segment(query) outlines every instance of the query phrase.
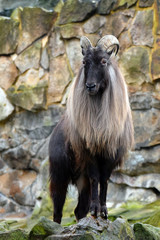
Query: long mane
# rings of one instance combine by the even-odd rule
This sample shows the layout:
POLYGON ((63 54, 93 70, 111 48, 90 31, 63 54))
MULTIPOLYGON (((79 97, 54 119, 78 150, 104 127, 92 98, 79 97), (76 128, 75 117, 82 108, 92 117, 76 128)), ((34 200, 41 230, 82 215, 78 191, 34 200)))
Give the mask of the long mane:
POLYGON ((115 156, 117 149, 121 146, 123 146, 126 152, 132 146, 133 140, 133 128, 131 118, 131 112, 129 104, 127 89, 125 82, 118 68, 113 61, 105 70, 106 79, 107 83, 107 87, 101 95, 94 96, 90 96, 86 91, 84 81, 84 68, 82 65, 78 76, 75 80, 71 88, 67 104, 66 116, 68 124, 67 129, 69 140, 71 144, 74 151, 78 154, 78 151, 83 151, 83 147, 88 148, 91 154, 102 153, 106 155, 110 155, 115 156))

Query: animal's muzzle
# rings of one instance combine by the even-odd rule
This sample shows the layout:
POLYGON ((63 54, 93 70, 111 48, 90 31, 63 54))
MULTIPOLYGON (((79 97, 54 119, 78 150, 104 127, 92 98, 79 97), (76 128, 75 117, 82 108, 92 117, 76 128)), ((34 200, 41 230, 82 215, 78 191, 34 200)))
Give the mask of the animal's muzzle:
POLYGON ((94 92, 96 88, 96 84, 94 83, 90 84, 86 83, 86 87, 88 92, 94 92))

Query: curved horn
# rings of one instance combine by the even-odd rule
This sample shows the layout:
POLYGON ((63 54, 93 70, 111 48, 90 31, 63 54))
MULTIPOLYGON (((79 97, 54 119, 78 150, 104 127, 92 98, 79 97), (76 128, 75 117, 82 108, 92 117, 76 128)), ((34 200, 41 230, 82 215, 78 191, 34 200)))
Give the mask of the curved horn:
POLYGON ((111 55, 114 53, 116 55, 118 53, 119 47, 119 42, 117 38, 115 36, 111 35, 106 35, 100 39, 97 44, 97 46, 100 46, 105 52, 106 50, 108 54, 111 55))
POLYGON ((87 37, 83 36, 82 36, 80 40, 80 44, 82 49, 82 53, 84 56, 86 52, 89 47, 92 47, 92 45, 90 41, 87 37))

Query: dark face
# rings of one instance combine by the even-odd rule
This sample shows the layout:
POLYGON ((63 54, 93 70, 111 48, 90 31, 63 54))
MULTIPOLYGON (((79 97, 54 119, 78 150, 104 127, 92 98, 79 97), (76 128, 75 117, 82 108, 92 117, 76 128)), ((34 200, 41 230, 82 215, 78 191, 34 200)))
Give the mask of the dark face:
POLYGON ((107 70, 106 69, 110 61, 109 59, 109 55, 105 52, 101 50, 102 49, 95 47, 97 48, 88 48, 85 55, 84 56, 83 61, 84 67, 85 83, 86 89, 89 95, 95 95, 104 90, 107 84, 105 79, 106 79, 107 70))

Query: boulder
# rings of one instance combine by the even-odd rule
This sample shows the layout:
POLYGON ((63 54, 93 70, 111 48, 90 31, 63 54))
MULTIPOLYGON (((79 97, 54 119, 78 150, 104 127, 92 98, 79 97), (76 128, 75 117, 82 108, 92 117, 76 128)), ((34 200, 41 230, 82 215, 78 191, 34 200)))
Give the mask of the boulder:
POLYGON ((136 46, 135 47, 133 46, 121 54, 120 61, 119 60, 120 67, 122 71, 123 75, 125 79, 128 84, 133 84, 140 85, 145 82, 150 82, 149 69, 149 54, 148 50, 142 47, 136 46))
POLYGON ((153 36, 152 27, 153 29, 153 10, 151 9, 152 10, 138 11, 137 13, 130 31, 131 32, 132 40, 134 45, 143 45, 151 47, 153 46, 154 39, 153 36))
POLYGON ((18 71, 15 65, 10 57, 1 56, 0 59, 0 87, 4 89, 5 90, 6 90, 14 83, 16 78, 18 75, 18 71))
POLYGON ((41 40, 39 40, 29 47, 16 57, 15 62, 16 65, 20 71, 22 73, 31 68, 33 68, 38 69, 39 67, 40 60, 41 48, 41 40))
POLYGON ((94 12, 96 9, 96 1, 89 1, 81 0, 83 1, 73 0, 67 0, 69 1, 65 1, 60 13, 59 24, 63 24, 75 22, 79 22, 84 20, 94 13, 94 12))
POLYGON ((48 97, 48 104, 52 104, 56 102, 61 102, 63 95, 64 92, 67 86, 71 80, 70 72, 66 63, 66 55, 62 56, 59 56, 55 58, 50 59, 50 69, 49 78, 48 97))
POLYGON ((135 224, 134 225, 134 231, 136 239, 137 240, 144 240, 149 239, 158 240, 160 236, 160 228, 157 228, 153 226, 147 224, 137 223, 135 224))
POLYGON ((0 50, 0 54, 13 54, 16 49, 18 43, 19 29, 19 23, 11 19, 12 18, 2 17, 0 16, 0 50))
POLYGON ((20 9, 18 17, 19 17, 19 21, 21 25, 21 27, 18 44, 17 52, 19 53, 21 52, 29 46, 36 40, 48 33, 51 29, 53 24, 57 17, 57 13, 56 13, 52 11, 48 11, 42 8, 34 7, 26 7, 22 9, 20 9))
POLYGON ((14 107, 13 106, 7 98, 6 93, 2 90, 4 89, 0 88, 0 121, 4 120, 10 116, 14 110, 14 107))

